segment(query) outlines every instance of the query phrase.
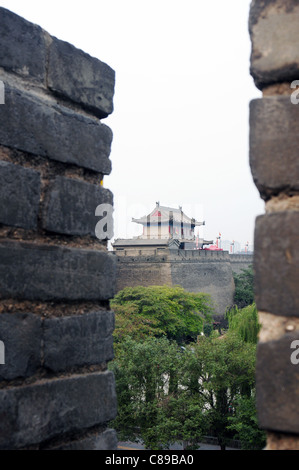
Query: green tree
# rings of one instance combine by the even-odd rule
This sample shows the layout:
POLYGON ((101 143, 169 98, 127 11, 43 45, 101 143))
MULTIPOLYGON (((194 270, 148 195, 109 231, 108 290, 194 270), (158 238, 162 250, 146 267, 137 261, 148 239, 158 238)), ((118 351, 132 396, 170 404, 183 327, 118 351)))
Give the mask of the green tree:
POLYGON ((259 326, 255 304, 242 309, 235 307, 228 312, 229 330, 223 337, 211 330, 211 315, 213 311, 209 296, 202 294, 191 294, 178 287, 146 287, 127 288, 117 294, 112 304, 116 314, 116 326, 114 334, 116 358, 109 366, 115 373, 118 402, 118 415, 113 425, 118 430, 121 440, 141 438, 149 449, 169 448, 170 443, 181 441, 189 448, 196 449, 203 435, 211 433, 218 438, 221 449, 225 449, 229 439, 237 436, 245 447, 260 447, 263 437, 257 427, 254 397, 255 375, 255 350, 259 326), (199 334, 204 330, 206 337, 199 334))
POLYGON ((191 395, 188 390, 180 389, 179 394, 175 396, 171 395, 166 398, 161 409, 161 418, 155 430, 160 437, 160 442, 164 442, 165 448, 168 448, 169 444, 181 442, 184 449, 198 449, 199 445, 204 435, 208 432, 209 424, 207 417, 204 412, 204 401, 198 396, 196 397, 191 395))
POLYGON ((158 337, 165 336, 169 339, 182 343, 194 340, 203 330, 204 324, 211 323, 212 319, 211 315, 214 312, 211 299, 208 294, 196 293, 189 293, 179 286, 175 287, 163 286, 155 286, 147 287, 140 286, 125 288, 116 295, 111 303, 116 312, 115 342, 119 342, 126 334, 127 327, 127 334, 137 339, 141 339, 148 327, 149 335, 154 335, 158 337))
POLYGON ((238 308, 242 308, 252 304, 254 301, 254 277, 253 268, 251 264, 247 269, 243 269, 241 273, 239 274, 234 273, 233 277, 234 277, 235 286, 234 301, 238 308))
POLYGON ((122 342, 128 337, 138 342, 150 337, 162 337, 167 335, 158 325, 158 321, 155 317, 150 318, 141 314, 138 314, 138 306, 129 302, 126 304, 120 305, 116 303, 113 304, 113 308, 115 315, 115 328, 113 334, 115 355, 117 356, 122 347, 122 342))
POLYGON ((184 356, 176 342, 171 342, 166 338, 150 337, 141 342, 137 342, 129 338, 123 340, 121 349, 117 358, 110 366, 116 376, 116 388, 118 400, 118 416, 112 424, 117 430, 121 439, 135 440, 141 437, 146 447, 153 450, 157 449, 168 448, 170 444, 176 441, 188 441, 190 447, 201 438, 204 427, 204 422, 202 413, 203 405, 199 397, 192 397, 189 392, 179 387, 181 381, 182 367, 184 360, 184 356))
POLYGON ((158 338, 150 337, 139 343, 127 337, 123 341, 117 358, 110 366, 115 373, 118 402, 118 415, 113 425, 118 430, 120 438, 134 440, 137 436, 142 438, 147 448, 151 449, 168 448, 171 443, 180 441, 187 443, 188 448, 197 448, 202 436, 211 431, 218 439, 219 444, 224 451, 228 441, 235 434, 229 419, 236 413, 239 397, 251 397, 254 387, 255 363, 255 345, 243 341, 235 333, 221 337, 214 335, 209 337, 199 336, 197 343, 190 343, 183 351, 175 341, 170 341, 164 337, 158 338))
POLYGON ((259 322, 257 309, 255 303, 244 308, 240 309, 236 306, 227 311, 226 314, 229 326, 229 332, 233 331, 239 335, 243 341, 252 343, 256 344, 258 340, 258 335, 261 326, 259 322))
POLYGON ((237 399, 237 404, 235 414, 228 418, 229 423, 228 429, 232 430, 235 434, 236 439, 240 440, 242 450, 262 450, 266 444, 266 433, 259 428, 256 411, 256 403, 255 392, 250 396, 239 396, 237 399))
POLYGON ((250 396, 254 388, 255 378, 255 346, 242 340, 235 333, 222 337, 213 335, 209 337, 200 337, 196 344, 190 345, 186 348, 183 385, 195 396, 200 397, 204 402, 205 417, 222 450, 226 448, 228 440, 234 436, 229 426, 229 418, 235 411, 237 404, 237 398, 241 396, 250 396))

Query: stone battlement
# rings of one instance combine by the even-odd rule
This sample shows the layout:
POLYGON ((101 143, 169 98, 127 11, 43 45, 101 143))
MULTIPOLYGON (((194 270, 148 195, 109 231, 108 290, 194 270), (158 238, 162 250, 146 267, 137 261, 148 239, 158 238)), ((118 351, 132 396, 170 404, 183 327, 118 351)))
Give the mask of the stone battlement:
POLYGON ((142 249, 135 248, 137 249, 119 250, 113 252, 119 259, 126 258, 124 259, 133 258, 137 259, 149 257, 152 259, 156 257, 159 263, 162 259, 167 257, 174 261, 181 261, 182 259, 187 260, 198 260, 202 261, 206 260, 210 261, 229 260, 231 255, 229 255, 228 251, 219 251, 197 250, 173 250, 175 249, 169 250, 166 248, 142 249))

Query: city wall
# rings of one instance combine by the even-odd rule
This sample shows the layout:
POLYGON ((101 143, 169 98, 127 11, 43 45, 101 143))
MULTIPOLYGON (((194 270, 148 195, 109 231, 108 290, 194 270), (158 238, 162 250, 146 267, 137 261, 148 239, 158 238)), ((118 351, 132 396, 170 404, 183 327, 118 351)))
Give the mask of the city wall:
POLYGON ((232 268, 233 273, 240 274, 242 273, 242 270, 244 270, 248 269, 248 267, 253 265, 253 255, 251 254, 231 254, 229 257, 232 268))
POLYGON ((114 327, 114 316, 109 307, 109 301, 115 294, 115 260, 108 254, 106 242, 95 239, 95 208, 102 203, 113 203, 112 193, 99 183, 111 170, 110 153, 113 132, 101 121, 113 111, 114 72, 109 66, 70 45, 51 36, 41 28, 0 7, 0 75, 5 103, 0 105, 0 315, 0 340, 5 352, 0 364, 0 449, 114 449, 118 446, 116 433, 105 424, 115 418, 117 409, 114 376, 107 368, 107 362, 113 358, 112 332, 114 327))
MULTIPOLYGON (((239 265, 224 258, 194 258, 198 255, 175 254, 163 260, 163 254, 151 260, 149 255, 128 259, 107 254, 106 243, 94 239, 95 206, 112 201, 112 194, 98 183, 111 171, 110 152, 113 132, 101 121, 113 111, 114 73, 110 67, 0 7, 0 98, 6 103, 0 105, 0 254, 1 258, 0 311, 0 449, 114 449, 117 445, 116 433, 105 425, 117 415, 114 377, 107 369, 107 362, 113 358, 112 335, 114 319, 108 303, 120 285, 115 286, 116 269, 126 271, 130 264, 133 282, 143 278, 171 284, 178 282, 197 288, 197 280, 207 289, 208 284, 216 289, 231 288, 231 274, 239 265), (223 265, 223 273, 212 273, 223 265)), ((263 97, 250 102, 250 162, 253 179, 266 205, 266 213, 256 220, 254 265, 256 301, 262 326, 257 352, 257 407, 260 426, 268 433, 267 449, 299 449, 299 422, 298 365, 291 362, 292 343, 299 340, 298 249, 299 179, 298 153, 299 143, 299 102, 296 82, 299 78, 299 0, 252 0, 249 27, 252 44, 251 73, 257 86, 263 93, 263 97)))
POLYGON ((158 285, 179 285, 190 292, 202 292, 210 294, 215 306, 216 314, 224 314, 227 307, 233 304, 234 289, 233 272, 241 272, 241 269, 246 269, 252 262, 252 255, 230 255, 226 252, 216 252, 201 250, 149 250, 131 249, 113 253, 117 260, 117 291, 127 287, 141 285, 145 286, 158 285))

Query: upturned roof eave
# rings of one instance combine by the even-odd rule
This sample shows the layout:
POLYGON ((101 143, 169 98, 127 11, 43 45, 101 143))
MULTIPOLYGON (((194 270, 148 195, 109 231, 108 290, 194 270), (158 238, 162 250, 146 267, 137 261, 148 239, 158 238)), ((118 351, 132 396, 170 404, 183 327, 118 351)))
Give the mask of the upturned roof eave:
MULTIPOLYGON (((172 218, 154 217, 150 217, 149 215, 150 221, 152 224, 159 223, 169 224, 169 220, 173 220, 174 222, 181 223, 181 222, 195 226, 201 226, 205 225, 205 224, 204 220, 203 222, 196 221, 193 219, 191 219, 186 216, 185 215, 183 219, 176 218, 172 218)), ((138 219, 132 218, 132 222, 137 223, 144 225, 148 223, 148 218, 146 217, 142 217, 144 218, 138 219)))

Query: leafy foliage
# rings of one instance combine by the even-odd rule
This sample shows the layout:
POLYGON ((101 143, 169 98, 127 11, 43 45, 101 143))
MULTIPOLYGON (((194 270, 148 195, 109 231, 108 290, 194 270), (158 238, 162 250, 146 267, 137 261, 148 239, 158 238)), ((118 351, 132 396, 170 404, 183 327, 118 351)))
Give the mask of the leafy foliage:
POLYGON ((234 298, 234 302, 238 308, 242 308, 251 305, 254 301, 254 278, 253 267, 251 266, 248 268, 242 270, 241 274, 234 273, 235 291, 234 298))
POLYGON ((211 299, 208 294, 196 293, 190 293, 179 287, 157 286, 147 287, 140 286, 125 288, 116 295, 111 303, 116 313, 116 319, 115 340, 117 344, 124 336, 129 334, 134 338, 142 339, 148 330, 148 334, 158 337, 165 336, 171 340, 175 340, 180 343, 193 340, 202 332, 204 323, 211 323, 211 315, 213 311, 211 299))
POLYGON ((118 416, 112 425, 118 430, 120 438, 134 440, 137 435, 142 438, 147 448, 153 449, 166 448, 177 439, 186 439, 190 437, 190 430, 195 431, 192 439, 201 437, 200 432, 202 428, 201 423, 202 414, 200 401, 196 400, 189 402, 186 399, 184 390, 179 390, 179 384, 183 363, 183 354, 177 344, 166 339, 166 338, 146 338, 143 342, 137 342, 129 338, 125 339, 122 343, 122 349, 117 359, 110 366, 115 373, 118 402, 118 416))
POLYGON ((202 336, 196 344, 188 347, 187 350, 185 366, 185 383, 193 393, 200 395, 205 404, 205 411, 206 418, 209 423, 211 432, 218 438, 218 442, 223 450, 227 444, 228 440, 232 438, 233 434, 228 427, 229 422, 228 419, 231 414, 235 412, 236 400, 239 396, 251 394, 254 388, 255 378, 255 346, 244 342, 236 335, 232 333, 231 334, 219 337, 214 335, 208 338, 202 336))
POLYGON ((114 303, 113 308, 115 315, 115 328, 113 333, 115 354, 118 355, 118 351, 122 351, 122 342, 128 337, 137 341, 142 341, 149 337, 161 337, 165 336, 165 332, 158 327, 158 320, 153 317, 151 318, 137 313, 137 306, 131 303, 120 305, 114 303))
POLYGON ((234 331, 241 337, 243 341, 252 343, 256 344, 258 340, 258 335, 261 325, 259 324, 258 315, 257 309, 255 303, 242 309, 238 309, 236 306, 226 312, 226 316, 228 320, 229 326, 229 331, 234 331))
POLYGON ((248 397, 243 396, 237 397, 237 405, 235 414, 228 418, 230 424, 229 424, 228 428, 235 432, 236 438, 241 441, 242 450, 259 450, 264 448, 266 444, 266 433, 258 427, 258 422, 256 413, 255 398, 255 394, 248 397))
POLYGON ((112 424, 118 431, 120 439, 129 440, 142 439, 148 449, 156 450, 166 448, 174 442, 183 442, 185 448, 196 449, 203 436, 209 434, 217 437, 219 445, 224 450, 230 438, 239 438, 244 448, 262 448, 264 444, 264 433, 258 429, 255 407, 255 351, 259 327, 256 308, 254 304, 241 309, 236 306, 227 312, 229 331, 224 335, 219 335, 212 327, 211 315, 213 310, 209 296, 202 294, 190 294, 180 287, 154 286, 127 288, 117 294, 112 303, 116 316, 116 326, 114 334, 115 359, 109 366, 115 373, 118 402, 118 416, 112 424))
POLYGON ((187 448, 196 448, 203 435, 212 430, 222 448, 225 448, 228 439, 234 436, 233 430, 229 426, 229 417, 235 412, 239 396, 250 396, 254 387, 255 353, 255 345, 243 342, 235 333, 220 338, 214 334, 209 337, 200 336, 197 342, 191 343, 183 350, 175 342, 163 337, 159 338, 150 337, 141 342, 126 338, 122 343, 122 347, 117 358, 110 366, 114 371, 116 379, 119 412, 113 425, 118 430, 120 438, 134 440, 138 434, 150 449, 168 448, 171 443, 180 441, 186 443, 187 448))

